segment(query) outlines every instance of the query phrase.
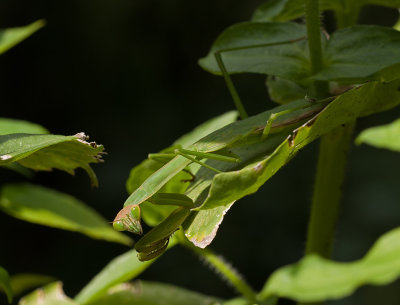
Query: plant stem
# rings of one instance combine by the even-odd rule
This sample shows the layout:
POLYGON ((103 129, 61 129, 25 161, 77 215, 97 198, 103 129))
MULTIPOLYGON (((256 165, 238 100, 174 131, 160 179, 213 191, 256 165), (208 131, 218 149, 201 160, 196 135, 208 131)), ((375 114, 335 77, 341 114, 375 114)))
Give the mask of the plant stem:
MULTIPOLYGON (((310 56, 311 66, 311 71, 313 75, 317 73, 323 69, 323 61, 321 39, 320 23, 319 6, 318 0, 305 0, 305 6, 306 20, 308 43, 310 56)), ((323 81, 315 81, 313 85, 313 92, 310 94, 314 97, 321 98, 326 97, 328 90, 328 83, 323 81)))
POLYGON ((202 249, 195 246, 186 238, 181 230, 175 234, 179 239, 180 244, 189 249, 195 253, 211 265, 231 283, 242 296, 246 298, 251 304, 257 304, 256 294, 254 291, 238 273, 224 259, 217 255, 209 249, 202 249))

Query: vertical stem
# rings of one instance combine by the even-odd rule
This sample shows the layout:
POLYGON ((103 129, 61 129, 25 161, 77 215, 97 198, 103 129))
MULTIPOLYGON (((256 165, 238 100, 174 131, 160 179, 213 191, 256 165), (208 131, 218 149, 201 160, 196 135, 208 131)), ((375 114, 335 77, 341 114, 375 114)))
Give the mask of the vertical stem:
MULTIPOLYGON (((323 61, 321 39, 320 23, 319 2, 318 0, 305 0, 306 25, 307 27, 308 44, 309 48, 311 65, 311 71, 313 75, 317 73, 323 69, 323 61)), ((320 98, 326 97, 328 90, 328 86, 327 82, 319 81, 315 81, 313 85, 313 91, 311 94, 312 96, 320 98)))
POLYGON ((211 265, 231 283, 242 296, 246 298, 251 304, 257 304, 256 294, 254 291, 238 273, 225 260, 214 253, 208 249, 202 249, 195 246, 189 241, 187 240, 181 230, 175 234, 179 239, 180 244, 181 244, 195 253, 202 258, 211 265))

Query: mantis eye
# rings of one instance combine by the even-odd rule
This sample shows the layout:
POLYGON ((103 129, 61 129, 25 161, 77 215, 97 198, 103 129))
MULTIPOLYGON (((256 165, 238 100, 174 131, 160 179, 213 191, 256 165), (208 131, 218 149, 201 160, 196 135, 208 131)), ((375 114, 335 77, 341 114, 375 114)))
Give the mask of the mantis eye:
POLYGON ((141 208, 137 205, 130 205, 125 207, 118 213, 113 222, 113 228, 118 231, 127 231, 132 232, 132 233, 141 235, 143 232, 141 224, 140 209, 141 208))

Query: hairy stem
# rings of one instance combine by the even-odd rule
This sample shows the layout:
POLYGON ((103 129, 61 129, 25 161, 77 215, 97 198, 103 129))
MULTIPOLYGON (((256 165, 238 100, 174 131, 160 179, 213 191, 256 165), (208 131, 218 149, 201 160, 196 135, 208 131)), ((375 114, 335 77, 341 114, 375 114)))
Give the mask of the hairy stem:
POLYGON ((179 242, 185 247, 189 249, 199 256, 212 266, 227 280, 236 288, 236 290, 252 304, 257 304, 256 296, 255 292, 237 272, 237 271, 230 266, 224 259, 217 255, 209 249, 202 249, 195 246, 186 238, 181 230, 175 234, 179 238, 179 242))
MULTIPOLYGON (((323 60, 321 38, 320 24, 319 1, 317 0, 305 0, 305 6, 306 20, 308 43, 310 56, 311 66, 311 71, 313 75, 317 73, 323 69, 323 60)), ((328 90, 328 83, 323 81, 315 81, 312 87, 313 91, 311 94, 313 97, 322 98, 327 96, 328 90)))

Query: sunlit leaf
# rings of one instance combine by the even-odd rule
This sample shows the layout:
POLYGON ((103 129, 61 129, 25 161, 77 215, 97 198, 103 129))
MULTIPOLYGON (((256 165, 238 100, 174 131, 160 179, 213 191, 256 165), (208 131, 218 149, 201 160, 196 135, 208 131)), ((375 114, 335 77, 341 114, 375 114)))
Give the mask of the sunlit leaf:
POLYGON ((357 137, 356 142, 358 144, 364 143, 380 148, 384 148, 399 152, 400 150, 400 119, 398 119, 393 122, 389 124, 375 127, 369 128, 361 132, 359 136, 357 137))
POLYGON ((205 295, 192 291, 172 285, 154 282, 137 281, 132 284, 124 284, 110 290, 107 295, 96 301, 91 305, 214 305, 221 304, 221 299, 214 297, 205 295))
POLYGON ((82 132, 73 136, 49 135, 36 135, 23 133, 0 135, 0 166, 8 164, 17 161, 22 165, 31 169, 48 171, 54 168, 62 170, 74 175, 75 168, 83 168, 88 174, 94 186, 98 184, 96 176, 89 163, 98 163, 102 161, 101 156, 104 147, 93 142, 86 142, 87 138, 82 132))
POLYGON ((20 133, 41 134, 48 134, 48 131, 43 127, 37 124, 22 120, 11 119, 7 118, 0 118, 0 135, 3 135, 15 133, 20 133))
POLYGON ((0 291, 3 291, 7 296, 8 302, 11 303, 13 298, 13 292, 10 285, 10 278, 8 273, 4 268, 0 267, 0 291))
MULTIPOLYGON (((75 298, 75 301, 82 305, 91 304, 95 300, 107 293, 107 290, 112 287, 135 278, 150 266, 155 260, 143 262, 138 261, 136 250, 131 250, 115 258, 81 290, 75 298)), ((172 239, 168 248, 172 247, 177 243, 172 239)))
POLYGON ((0 55, 6 51, 22 41, 30 36, 38 30, 45 25, 44 20, 39 20, 26 26, 4 29, 0 29, 0 55))
POLYGON ((2 187, 0 195, 0 209, 4 212, 14 217, 30 222, 66 230, 79 232, 93 238, 130 245, 132 244, 132 240, 123 234, 112 229, 111 225, 100 215, 94 210, 72 196, 44 187, 27 184, 10 184, 2 187))
MULTIPOLYGON (((208 163, 224 172, 217 174, 204 168, 200 169, 196 175, 196 180, 188 189, 185 194, 194 200, 199 209, 207 211, 190 216, 184 223, 185 233, 190 240, 199 246, 207 246, 212 240, 219 225, 220 221, 215 221, 214 218, 221 218, 228 207, 237 200, 247 195, 255 192, 302 148, 317 138, 335 128, 353 120, 358 117, 367 115, 394 107, 400 103, 400 91, 396 90, 400 84, 400 80, 387 84, 375 82, 371 82, 346 92, 334 100, 321 112, 317 116, 296 129, 269 135, 266 141, 262 141, 257 144, 250 144, 246 147, 240 147, 236 149, 232 149, 235 154, 239 155, 245 165, 230 165, 225 162, 212 161, 208 163)), ((268 112, 245 120, 239 124, 259 125, 258 120, 265 114, 264 123, 269 116, 268 112)), ((233 133, 238 127, 235 122, 224 129, 231 129, 233 133)), ((221 130, 221 135, 230 134, 227 130, 221 130)), ((292 103, 275 108, 281 110, 283 106, 290 107, 292 103)), ((214 140, 219 137, 214 133, 214 140)), ((207 142, 207 137, 203 140, 207 142)))
POLYGON ((48 285, 42 288, 40 288, 31 293, 20 300, 19 305, 79 305, 76 303, 72 300, 66 296, 62 288, 62 282, 57 282, 48 285))
POLYGON ((10 285, 14 294, 14 296, 18 296, 22 294, 24 292, 33 288, 47 284, 56 280, 54 277, 49 276, 40 274, 27 273, 23 273, 19 274, 16 274, 10 277, 10 285))
POLYGON ((295 264, 283 267, 274 272, 266 283, 260 294, 260 298, 266 298, 272 295, 289 298, 303 302, 317 302, 330 299, 337 299, 345 297, 351 294, 354 290, 363 285, 369 284, 380 285, 388 284, 398 278, 400 274, 400 229, 398 228, 383 235, 363 258, 357 261, 349 263, 343 263, 331 261, 320 257, 316 255, 309 255, 304 258, 295 264))

